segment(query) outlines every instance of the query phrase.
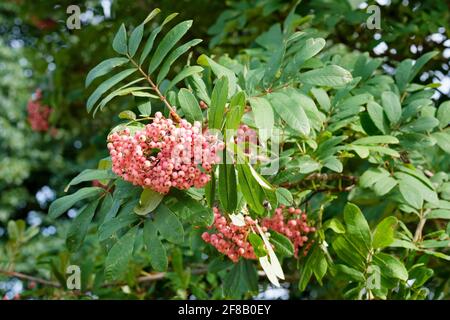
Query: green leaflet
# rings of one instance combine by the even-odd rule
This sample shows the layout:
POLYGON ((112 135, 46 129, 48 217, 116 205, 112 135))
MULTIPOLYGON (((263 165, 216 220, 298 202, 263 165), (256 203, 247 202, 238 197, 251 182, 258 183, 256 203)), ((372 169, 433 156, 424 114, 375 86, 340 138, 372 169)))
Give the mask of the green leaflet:
POLYGON ((142 192, 140 198, 139 205, 134 208, 134 212, 139 215, 145 215, 151 212, 156 209, 156 208, 160 203, 164 197, 164 195, 151 189, 147 188, 145 188, 142 192))
POLYGON ((224 118, 225 106, 227 101, 228 91, 228 81, 226 77, 221 77, 217 82, 213 90, 211 97, 211 104, 208 110, 208 125, 210 129, 216 129, 221 130, 222 126, 222 122, 224 118))
POLYGON ((106 279, 111 280, 117 280, 123 278, 123 277, 128 269, 128 265, 133 253, 134 244, 138 230, 138 226, 134 226, 136 227, 131 228, 128 232, 115 243, 109 252, 106 258, 105 263, 105 275, 106 279))
POLYGON ((187 20, 189 21, 184 21, 178 24, 169 31, 164 37, 156 49, 153 55, 148 69, 148 73, 152 74, 161 63, 168 53, 190 28, 192 25, 192 20, 187 20))
POLYGON ((108 180, 117 178, 117 176, 110 170, 88 169, 87 169, 83 171, 69 182, 64 191, 67 192, 70 187, 74 185, 76 185, 82 182, 97 180, 102 180, 106 179, 108 180))
POLYGON ((353 79, 351 73, 341 67, 334 65, 329 65, 331 66, 326 66, 320 69, 311 70, 301 74, 298 78, 299 81, 303 83, 318 86, 322 86, 337 87, 342 86, 348 83, 353 79))
POLYGON ((94 198, 99 197, 102 192, 106 191, 102 188, 98 187, 87 187, 79 190, 73 194, 66 196, 60 198, 56 200, 50 205, 48 213, 50 218, 55 219, 68 210, 76 203, 81 200, 89 198, 94 198))
POLYGON ((130 61, 126 58, 122 57, 114 57, 116 58, 111 58, 103 61, 90 70, 86 78, 85 83, 85 87, 87 87, 97 78, 109 73, 112 70, 116 67, 118 67, 130 61))
POLYGON ((191 92, 184 88, 182 88, 178 93, 178 100, 181 108, 187 120, 192 123, 195 121, 203 121, 203 116, 202 111, 195 97, 191 92))
POLYGON ((177 216, 168 208, 164 204, 160 204, 155 210, 154 219, 154 224, 162 236, 165 239, 176 244, 182 244, 184 240, 184 232, 183 227, 177 216))
POLYGON ((194 39, 178 47, 173 51, 170 54, 165 60, 162 66, 161 67, 157 77, 156 83, 159 84, 162 82, 167 75, 169 71, 172 64, 182 55, 186 52, 192 47, 198 44, 203 41, 200 39, 194 39))
POLYGON ((118 53, 123 55, 127 54, 127 32, 124 24, 122 23, 120 27, 113 40, 112 46, 114 50, 118 53))
POLYGON ((168 261, 165 247, 160 240, 157 233, 157 230, 154 224, 151 220, 146 220, 144 226, 143 234, 144 242, 147 251, 149 255, 151 265, 155 270, 160 271, 167 271, 168 261))
POLYGON ((73 252, 78 250, 81 246, 83 241, 86 236, 89 226, 92 220, 99 202, 98 199, 86 205, 84 209, 80 211, 71 224, 66 238, 66 244, 69 251, 73 252))
POLYGON ((105 92, 112 88, 115 85, 133 73, 138 69, 134 68, 131 68, 126 70, 125 70, 104 81, 103 83, 98 86, 96 90, 92 93, 88 99, 86 104, 87 110, 89 113, 91 111, 95 104, 105 92))
MULTIPOLYGON (((232 213, 236 209, 237 205, 237 189, 236 172, 233 164, 219 164, 219 176, 218 189, 220 202, 224 209, 228 213, 232 213)), ((226 150, 223 151, 226 153, 226 150)))

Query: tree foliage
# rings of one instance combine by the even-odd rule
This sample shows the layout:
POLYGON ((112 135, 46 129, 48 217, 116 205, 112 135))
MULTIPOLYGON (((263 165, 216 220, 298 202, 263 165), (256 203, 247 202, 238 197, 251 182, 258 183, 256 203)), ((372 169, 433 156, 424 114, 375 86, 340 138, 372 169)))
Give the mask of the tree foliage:
MULTIPOLYGON (((75 116, 61 122, 65 134, 73 136, 90 123, 101 128, 83 158, 90 160, 71 169, 82 171, 58 189, 68 192, 51 204, 45 217, 62 229, 52 241, 51 250, 44 250, 39 244, 50 242, 37 234, 36 227, 27 228, 23 220, 8 221, 6 246, 0 248, 9 259, 0 263, 3 272, 50 270, 53 290, 42 285, 40 294, 51 297, 73 296, 65 290, 66 267, 71 264, 80 265, 83 273, 82 288, 75 295, 85 296, 88 291, 99 297, 167 298, 249 298, 259 294, 259 284, 265 288, 287 282, 291 298, 315 297, 357 299, 439 299, 448 297, 450 193, 449 171, 450 135, 450 102, 441 97, 436 99, 436 84, 418 82, 418 77, 440 59, 440 51, 428 51, 413 61, 407 56, 400 60, 374 57, 363 50, 354 50, 351 38, 344 40, 331 27, 343 28, 363 22, 367 17, 351 0, 328 10, 309 2, 287 4, 277 1, 232 2, 209 29, 211 51, 207 51, 201 35, 191 36, 197 22, 183 19, 164 10, 155 9, 139 21, 117 23, 115 33, 106 40, 111 49, 90 70, 83 70, 81 83, 88 87, 76 99, 90 115, 72 131, 75 116), (206 186, 181 190, 172 187, 166 195, 128 181, 111 169, 114 156, 108 156, 106 142, 113 133, 127 130, 133 134, 154 121, 159 112, 176 124, 181 121, 200 122, 203 129, 215 130, 224 143, 223 160, 234 154, 234 161, 214 164, 206 186), (210 233, 218 212, 222 212, 227 224, 241 227, 253 220, 246 237, 255 255, 254 259, 231 259, 204 240, 204 232, 210 233), (300 246, 288 235, 262 226, 266 219, 271 219, 285 206, 307 215, 307 228, 313 230, 300 246), (257 140, 238 144, 241 128, 257 133, 257 140), (66 220, 63 216, 70 208, 79 208, 75 218, 66 220), (317 16, 302 15, 309 6, 317 9, 317 16), (254 15, 260 15, 260 21, 252 23, 254 15), (34 269, 37 261, 46 267, 34 269), (166 271, 161 281, 153 280, 166 271), (252 157, 251 151, 257 151, 260 157, 252 157), (392 73, 385 65, 395 66, 392 73), (229 132, 238 130, 238 137, 229 132)), ((392 42, 403 34, 393 27, 394 38, 388 37, 385 41, 392 42)), ((66 118, 67 108, 59 107, 59 116, 66 118)), ((85 58, 91 58, 99 48, 95 46, 85 58)), ((156 147, 146 159, 159 153, 156 147)))

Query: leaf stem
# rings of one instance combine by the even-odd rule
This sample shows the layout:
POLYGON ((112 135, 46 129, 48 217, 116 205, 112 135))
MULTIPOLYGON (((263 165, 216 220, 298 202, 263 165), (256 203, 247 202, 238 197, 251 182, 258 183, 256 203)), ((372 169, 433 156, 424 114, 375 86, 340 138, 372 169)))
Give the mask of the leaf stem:
POLYGON ((166 106, 169 110, 172 117, 173 117, 174 121, 178 123, 181 121, 181 117, 176 112, 174 107, 170 105, 170 104, 166 98, 161 92, 158 87, 152 80, 148 74, 142 69, 140 65, 133 60, 133 58, 127 54, 128 59, 132 62, 132 63, 139 71, 145 78, 150 85, 152 89, 156 92, 160 99, 166 106))

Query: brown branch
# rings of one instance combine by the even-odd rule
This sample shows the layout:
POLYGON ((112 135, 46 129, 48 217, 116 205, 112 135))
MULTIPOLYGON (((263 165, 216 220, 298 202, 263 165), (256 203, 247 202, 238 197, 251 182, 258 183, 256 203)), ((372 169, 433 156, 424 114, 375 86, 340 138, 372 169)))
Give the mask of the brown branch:
POLYGON ((55 287, 62 287, 59 283, 40 278, 28 275, 23 273, 11 271, 1 270, 0 268, 0 274, 3 274, 10 277, 14 277, 25 280, 31 281, 48 286, 55 287))
POLYGON ((129 59, 132 63, 139 71, 144 77, 150 85, 151 87, 156 93, 170 111, 171 116, 173 117, 174 121, 178 123, 181 121, 181 117, 176 112, 174 107, 170 105, 166 98, 160 91, 158 87, 152 80, 148 74, 144 72, 140 65, 135 62, 131 57, 131 56, 127 55, 129 59))
MULTIPOLYGON (((306 184, 305 183, 305 181, 314 181, 325 182, 330 181, 343 180, 351 182, 351 185, 346 187, 341 190, 337 190, 340 191, 346 191, 348 190, 344 190, 349 187, 353 187, 357 182, 358 181, 358 177, 356 176, 348 175, 337 173, 314 173, 309 175, 303 179, 297 182, 293 183, 285 183, 280 186, 282 186, 288 188, 306 184)), ((331 189, 326 189, 322 191, 326 191, 331 189)))

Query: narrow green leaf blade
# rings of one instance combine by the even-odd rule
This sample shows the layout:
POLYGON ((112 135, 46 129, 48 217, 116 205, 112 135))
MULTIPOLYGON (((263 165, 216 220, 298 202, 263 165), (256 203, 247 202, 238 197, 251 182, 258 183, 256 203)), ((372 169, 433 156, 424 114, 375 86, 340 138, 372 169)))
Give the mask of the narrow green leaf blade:
POLYGON ((126 29, 124 24, 121 24, 121 25, 113 40, 113 41, 112 45, 114 50, 118 53, 123 55, 127 54, 127 34, 126 29))
POLYGON ((97 78, 109 73, 109 72, 115 68, 120 66, 128 62, 129 61, 127 58, 123 57, 114 57, 116 58, 111 58, 103 61, 101 62, 92 69, 89 72, 86 78, 85 83, 85 87, 87 87, 97 78))
POLYGON ((85 238, 90 224, 92 220, 99 202, 99 200, 97 199, 87 205, 75 218, 72 222, 68 231, 66 239, 66 245, 69 251, 74 252, 78 250, 81 246, 85 238))
POLYGON ((77 202, 84 199, 98 197, 101 193, 105 191, 103 188, 97 187, 87 187, 79 190, 75 193, 67 196, 62 197, 56 200, 50 205, 48 214, 51 219, 55 219, 68 210, 77 202))
POLYGON ((198 102, 193 94, 188 90, 182 87, 178 93, 178 100, 181 108, 187 120, 192 123, 195 121, 199 121, 202 122, 203 118, 203 114, 198 102))
POLYGON ((155 71, 169 52, 190 28, 192 25, 193 20, 188 20, 182 22, 178 24, 167 33, 161 41, 154 53, 149 66, 148 73, 151 74, 155 71))

